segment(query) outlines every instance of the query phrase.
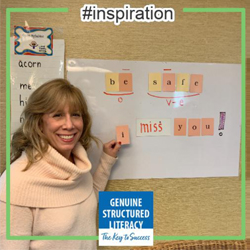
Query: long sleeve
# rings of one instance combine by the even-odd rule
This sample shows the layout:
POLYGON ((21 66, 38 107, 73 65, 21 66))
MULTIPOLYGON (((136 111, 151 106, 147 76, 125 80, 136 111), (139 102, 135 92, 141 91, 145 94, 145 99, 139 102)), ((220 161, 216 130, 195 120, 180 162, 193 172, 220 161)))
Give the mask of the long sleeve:
POLYGON ((100 159, 100 162, 96 171, 93 176, 94 186, 94 190, 97 198, 98 200, 98 191, 104 191, 110 176, 111 171, 112 167, 115 163, 117 160, 117 158, 112 157, 103 152, 103 153, 100 159))
MULTIPOLYGON (((10 205, 10 235, 13 236, 32 236, 33 215, 31 209, 27 207, 16 206, 14 205, 10 205)), ((6 203, 1 201, 0 202, 0 216, 1 220, 0 227, 0 249, 3 250, 29 250, 30 242, 29 240, 7 240, 6 237, 6 203)))

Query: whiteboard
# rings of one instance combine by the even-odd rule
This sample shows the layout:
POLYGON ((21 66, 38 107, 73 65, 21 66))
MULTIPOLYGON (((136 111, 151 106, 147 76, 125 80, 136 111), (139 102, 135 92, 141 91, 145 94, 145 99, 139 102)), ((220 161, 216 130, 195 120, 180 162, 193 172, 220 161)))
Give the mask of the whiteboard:
MULTIPOLYGON (((86 98, 93 121, 92 133, 104 142, 115 138, 116 125, 129 125, 131 145, 122 145, 118 161, 112 170, 111 179, 134 179, 157 178, 183 178, 206 177, 238 176, 239 170, 241 118, 241 65, 235 64, 189 63, 164 62, 120 61, 109 60, 67 59, 67 77, 70 82, 81 89, 86 98), (149 95, 148 81, 149 73, 166 73, 166 69, 171 73, 203 74, 203 90, 201 94, 186 98, 179 98, 187 93, 184 92, 165 92, 153 93, 164 98, 155 98, 149 95), (174 118, 214 118, 214 136, 174 136, 174 118), (133 81, 133 94, 124 96, 105 94, 105 74, 110 72, 121 73, 132 73, 133 81), (136 136, 136 119, 171 119, 171 134, 167 136, 158 136, 140 137, 136 136), (220 119, 220 112, 227 112, 224 131, 218 130, 220 119), (176 100, 175 104, 169 105, 170 100, 176 100), (183 99, 183 105, 180 105, 179 99, 183 99)), ((99 160, 101 149, 94 145, 88 153, 95 169, 99 160)))

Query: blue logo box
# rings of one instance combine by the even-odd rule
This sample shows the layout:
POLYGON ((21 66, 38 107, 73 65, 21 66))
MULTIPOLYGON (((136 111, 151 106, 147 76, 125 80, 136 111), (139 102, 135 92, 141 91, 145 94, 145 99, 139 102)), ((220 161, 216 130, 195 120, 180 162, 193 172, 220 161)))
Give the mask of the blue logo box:
POLYGON ((153 229, 153 191, 135 191, 127 192, 123 191, 121 192, 99 191, 99 229, 153 229))

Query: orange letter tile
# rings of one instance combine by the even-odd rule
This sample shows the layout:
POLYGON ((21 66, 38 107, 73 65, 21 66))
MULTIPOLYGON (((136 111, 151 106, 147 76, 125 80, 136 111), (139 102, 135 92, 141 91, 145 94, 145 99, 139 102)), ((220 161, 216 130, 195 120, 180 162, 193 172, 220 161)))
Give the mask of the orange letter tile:
POLYGON ((116 134, 117 142, 120 142, 124 145, 125 144, 130 144, 129 128, 129 126, 128 125, 125 125, 121 126, 117 126, 116 129, 116 134))
POLYGON ((193 93, 202 93, 203 83, 203 75, 195 74, 191 74, 190 85, 190 92, 193 93))
POLYGON ((214 118, 202 118, 202 136, 213 136, 214 134, 214 118))
POLYGON ((174 135, 177 136, 186 136, 186 125, 187 119, 185 118, 175 118, 174 121, 174 135))
POLYGON ((175 74, 171 73, 172 74, 166 73, 164 73, 163 76, 163 91, 166 92, 174 92, 175 90, 175 74))
POLYGON ((119 87, 120 85, 119 91, 122 92, 132 92, 132 74, 130 73, 120 73, 119 76, 119 87))
POLYGON ((188 130, 189 131, 188 134, 190 136, 200 136, 200 119, 189 119, 188 130))

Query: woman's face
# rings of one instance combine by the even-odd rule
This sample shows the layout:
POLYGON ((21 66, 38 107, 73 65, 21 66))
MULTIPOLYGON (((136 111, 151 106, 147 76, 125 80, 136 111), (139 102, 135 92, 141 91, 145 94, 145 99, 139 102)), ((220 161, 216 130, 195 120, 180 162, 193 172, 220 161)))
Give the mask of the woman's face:
POLYGON ((55 148, 58 152, 64 156, 65 158, 70 159, 70 157, 72 150, 81 137, 83 130, 83 125, 84 127, 82 116, 79 110, 75 110, 71 113, 68 104, 63 109, 53 113, 44 114, 42 118, 42 123, 41 130, 48 140, 50 145, 55 148))

